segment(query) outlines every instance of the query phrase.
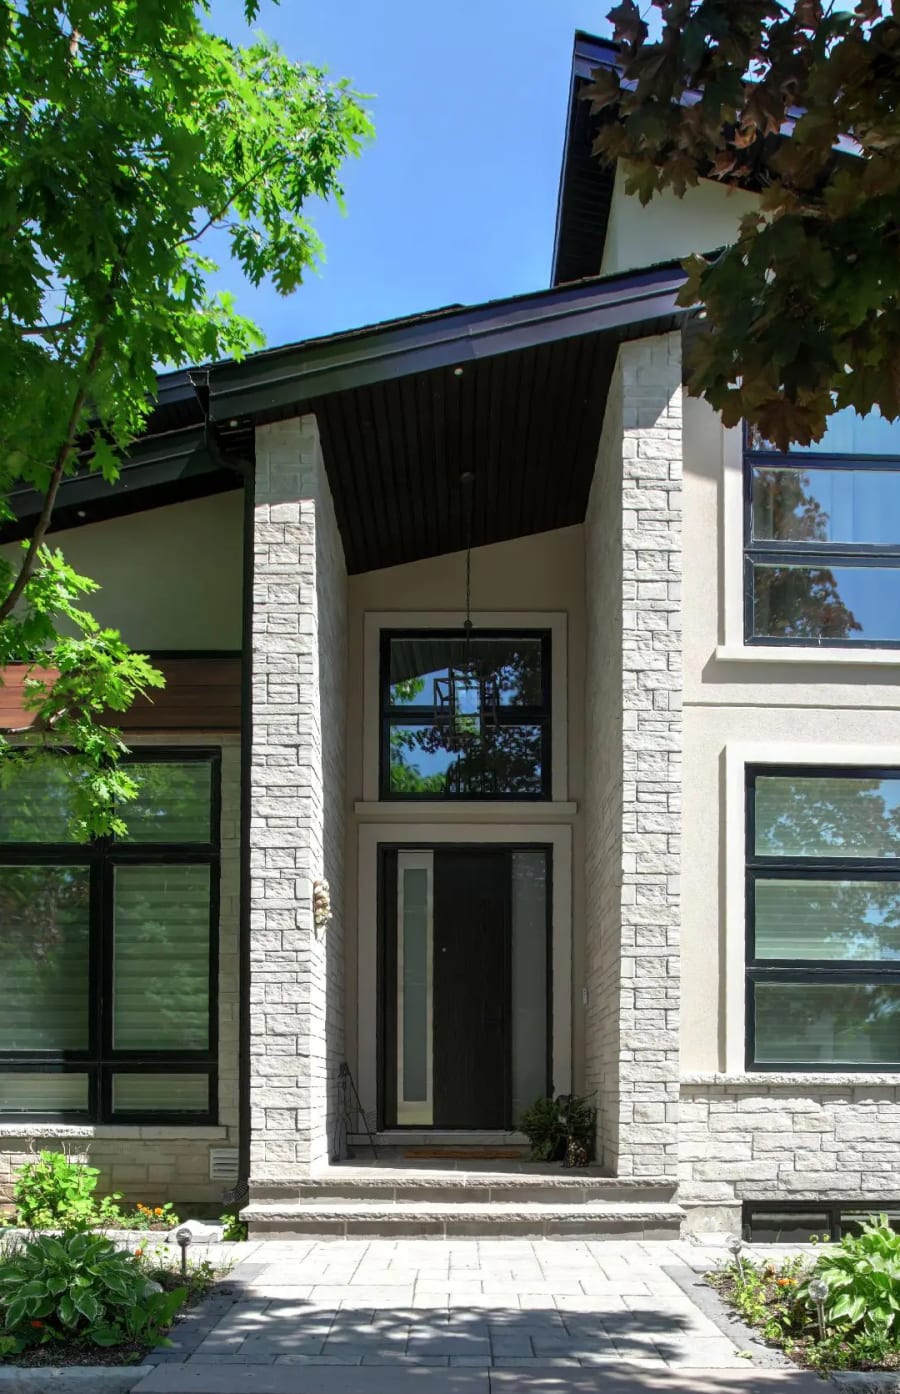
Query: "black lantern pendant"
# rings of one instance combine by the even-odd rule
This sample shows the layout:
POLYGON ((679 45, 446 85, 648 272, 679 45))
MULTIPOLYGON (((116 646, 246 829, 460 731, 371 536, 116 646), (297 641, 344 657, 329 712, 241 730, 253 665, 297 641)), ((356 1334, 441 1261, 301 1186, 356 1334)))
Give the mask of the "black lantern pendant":
POLYGON ((460 476, 466 507, 466 616, 464 624, 465 643, 463 661, 449 666, 445 677, 434 678, 433 697, 436 725, 443 747, 453 751, 468 751, 480 744, 497 725, 499 702, 499 682, 496 674, 474 660, 471 650, 471 562, 473 473, 467 472, 460 476))

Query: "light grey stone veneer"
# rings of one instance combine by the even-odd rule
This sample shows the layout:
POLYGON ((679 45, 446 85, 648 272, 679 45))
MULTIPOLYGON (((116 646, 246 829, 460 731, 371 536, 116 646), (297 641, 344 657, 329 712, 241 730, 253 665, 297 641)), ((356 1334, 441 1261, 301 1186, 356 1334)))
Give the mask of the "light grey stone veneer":
POLYGON ((314 416, 270 424, 257 430, 254 538, 251 823, 251 1046, 250 1051, 251 1183, 288 1180, 327 1160, 336 1065, 343 1052, 343 929, 342 908, 344 712, 346 675, 346 570, 314 416), (323 877, 330 882, 333 917, 327 928, 316 931, 313 921, 313 882, 323 877))
POLYGON ((685 1076, 682 1081, 679 1153, 679 1202, 687 1209, 689 1229, 732 1227, 738 1223, 743 1200, 784 1200, 789 1204, 827 1199, 876 1208, 878 1200, 895 1199, 900 1191, 900 1081, 897 1076, 817 1075, 771 1073, 753 1078, 722 1075, 685 1076))
POLYGON ((587 649, 586 662, 587 779, 586 784, 586 1080, 600 1107, 600 1151, 612 1173, 675 1180, 677 1163, 680 858, 682 755, 681 484, 682 480, 681 337, 674 333, 621 345, 613 377, 586 522, 587 649))

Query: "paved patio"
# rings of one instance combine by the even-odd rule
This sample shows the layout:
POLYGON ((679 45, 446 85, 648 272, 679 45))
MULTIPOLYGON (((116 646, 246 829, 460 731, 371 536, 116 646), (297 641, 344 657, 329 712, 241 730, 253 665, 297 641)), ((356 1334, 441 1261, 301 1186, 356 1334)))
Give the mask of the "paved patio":
POLYGON ((310 1394, 357 1390, 372 1394, 404 1388, 479 1394, 509 1390, 670 1390, 719 1391, 776 1389, 793 1394, 822 1385, 792 1371, 759 1369, 694 1303, 666 1270, 710 1267, 716 1254, 686 1243, 467 1239, 448 1241, 374 1239, 370 1241, 269 1241, 246 1245, 221 1294, 215 1296, 176 1330, 175 1348, 149 1357, 158 1368, 140 1383, 141 1394, 241 1394, 245 1391, 310 1394))

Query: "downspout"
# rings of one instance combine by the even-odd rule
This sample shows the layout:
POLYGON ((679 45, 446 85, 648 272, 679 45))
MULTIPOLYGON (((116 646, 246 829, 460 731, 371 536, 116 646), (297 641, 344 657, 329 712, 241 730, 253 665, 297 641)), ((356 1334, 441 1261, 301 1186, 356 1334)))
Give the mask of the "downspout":
POLYGON ((239 921, 238 936, 238 1169, 236 1182, 231 1197, 239 1212, 246 1203, 249 1195, 251 1110, 249 1065, 251 1032, 249 987, 250 983, 250 915, 251 899, 250 876, 251 862, 250 841, 252 742, 252 667, 255 488, 255 449, 245 455, 223 451, 223 443, 210 416, 210 368, 189 371, 188 376, 204 415, 207 450, 223 464, 239 472, 243 481, 241 695, 240 739, 239 921))

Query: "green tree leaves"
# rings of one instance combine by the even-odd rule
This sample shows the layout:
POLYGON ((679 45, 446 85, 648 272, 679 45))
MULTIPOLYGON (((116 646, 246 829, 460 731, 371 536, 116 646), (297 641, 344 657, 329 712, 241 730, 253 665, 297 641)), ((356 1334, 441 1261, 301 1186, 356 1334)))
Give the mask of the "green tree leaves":
POLYGON ((841 10, 814 0, 652 0, 663 16, 662 38, 653 44, 633 5, 627 0, 610 14, 621 46, 621 65, 598 74, 588 93, 595 111, 613 111, 619 119, 601 126, 594 149, 601 159, 624 159, 630 188, 645 203, 664 187, 680 195, 704 176, 741 184, 760 192, 760 216, 744 218, 735 245, 713 256, 691 258, 682 304, 702 305, 709 332, 699 340, 690 369, 690 391, 707 398, 730 425, 745 418, 780 447, 821 439, 829 413, 850 404, 863 414, 876 406, 891 420, 900 415, 900 133, 896 118, 900 65, 900 21, 895 6, 872 0, 841 10))
MULTIPOLYGON (((203 238, 214 228, 224 229, 231 256, 254 285, 269 278, 283 295, 295 290, 323 252, 305 211, 309 199, 342 199, 340 167, 372 134, 371 122, 357 94, 319 69, 295 63, 262 37, 239 47, 203 27, 207 4, 178 0, 5 0, 0 5, 0 518, 10 518, 9 492, 20 481, 45 495, 44 513, 18 564, 0 560, 0 667, 22 662, 34 668, 30 701, 38 719, 28 732, 14 732, 16 745, 73 751, 83 777, 82 836, 112 832, 111 804, 128 796, 128 782, 111 773, 123 745, 106 714, 127 709, 138 694, 162 683, 160 675, 112 630, 101 630, 79 603, 94 587, 42 543, 61 481, 79 470, 93 469, 112 483, 124 452, 146 423, 159 367, 244 355, 262 344, 262 335, 211 282, 217 267, 203 250, 203 238)), ((259 17, 259 0, 245 0, 246 20, 259 17)))

